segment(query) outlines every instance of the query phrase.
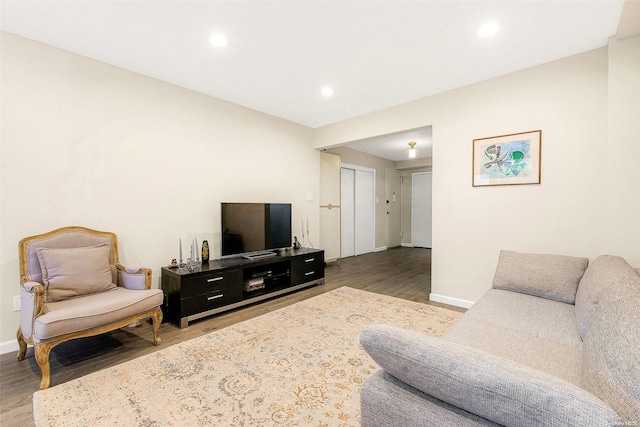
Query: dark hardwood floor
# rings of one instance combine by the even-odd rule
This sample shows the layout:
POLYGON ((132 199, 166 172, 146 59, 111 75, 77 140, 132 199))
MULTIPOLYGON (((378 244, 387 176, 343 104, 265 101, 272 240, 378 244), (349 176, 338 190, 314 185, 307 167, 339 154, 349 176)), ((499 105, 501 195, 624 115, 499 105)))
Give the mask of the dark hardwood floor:
MULTIPOLYGON (((225 327, 295 303, 340 287, 345 286, 444 307, 459 311, 463 309, 430 302, 428 298, 430 290, 431 251, 427 249, 395 248, 390 250, 343 259, 340 263, 328 263, 325 284, 311 287, 300 291, 191 323, 188 328, 180 329, 171 323, 163 323, 159 332, 163 342, 158 346, 153 345, 150 325, 146 323, 134 328, 125 328, 95 337, 80 339, 60 344, 53 349, 51 355, 51 386, 83 376, 162 349, 172 345, 225 327)), ((38 390, 40 372, 30 347, 25 361, 17 362, 16 353, 0 354, 0 425, 5 427, 33 425, 32 412, 32 393, 38 390)))

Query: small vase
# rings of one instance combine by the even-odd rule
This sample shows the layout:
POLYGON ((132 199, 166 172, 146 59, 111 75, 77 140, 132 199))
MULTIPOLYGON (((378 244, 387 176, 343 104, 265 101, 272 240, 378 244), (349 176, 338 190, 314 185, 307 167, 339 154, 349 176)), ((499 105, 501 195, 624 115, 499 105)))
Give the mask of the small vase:
POLYGON ((208 263, 209 259, 209 247, 208 242, 207 240, 203 240, 201 250, 201 257, 202 263, 208 263))

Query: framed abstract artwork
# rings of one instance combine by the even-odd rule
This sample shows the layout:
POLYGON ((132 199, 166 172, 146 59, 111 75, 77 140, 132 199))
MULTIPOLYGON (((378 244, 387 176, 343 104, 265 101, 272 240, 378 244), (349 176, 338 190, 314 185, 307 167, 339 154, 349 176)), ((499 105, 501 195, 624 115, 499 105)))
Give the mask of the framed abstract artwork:
POLYGON ((491 137, 473 139, 473 170, 472 183, 474 187, 482 186, 539 184, 541 172, 541 130, 491 137))

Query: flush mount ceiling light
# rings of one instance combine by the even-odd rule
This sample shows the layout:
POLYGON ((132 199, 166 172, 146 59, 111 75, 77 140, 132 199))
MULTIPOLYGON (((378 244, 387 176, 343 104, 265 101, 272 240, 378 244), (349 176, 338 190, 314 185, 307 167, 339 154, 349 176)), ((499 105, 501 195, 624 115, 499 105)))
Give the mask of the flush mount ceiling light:
POLYGON ((416 145, 416 142, 409 142, 410 149, 405 152, 406 157, 411 158, 415 158, 418 156, 419 152, 414 146, 416 145))
POLYGON ((226 47, 228 44, 228 39, 224 34, 216 33, 217 34, 212 34, 209 39, 210 43, 214 46, 219 47, 226 47))
POLYGON ((494 35, 498 32, 500 28, 498 24, 494 22, 490 22, 483 25, 479 28, 477 32, 478 36, 483 37, 489 37, 494 35))
POLYGON ((334 95, 332 94, 334 93, 332 88, 328 86, 325 86, 321 91, 322 96, 327 97, 334 95))

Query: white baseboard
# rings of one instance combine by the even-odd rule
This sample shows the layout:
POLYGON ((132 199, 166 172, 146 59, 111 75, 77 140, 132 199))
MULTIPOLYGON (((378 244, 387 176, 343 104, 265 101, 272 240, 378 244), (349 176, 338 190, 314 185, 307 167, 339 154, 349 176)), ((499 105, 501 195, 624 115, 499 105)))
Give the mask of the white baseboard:
POLYGON ((401 243, 401 246, 404 247, 408 247, 413 248, 413 244, 409 243, 401 243))
POLYGON ((474 305, 474 301, 465 300, 438 294, 430 293, 429 300, 432 301, 450 305, 465 308, 469 308, 474 305))
MULTIPOLYGON (((15 340, 7 341, 0 343, 0 354, 4 354, 12 352, 16 352, 20 349, 19 348, 17 340, 13 339, 15 340)), ((29 344, 28 347, 32 347, 29 344)))
POLYGON ((387 246, 382 246, 384 247, 379 247, 374 249, 374 252, 379 252, 387 250, 387 246))

